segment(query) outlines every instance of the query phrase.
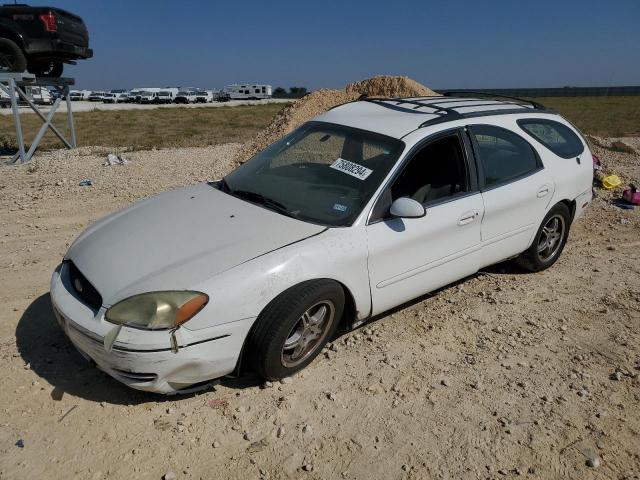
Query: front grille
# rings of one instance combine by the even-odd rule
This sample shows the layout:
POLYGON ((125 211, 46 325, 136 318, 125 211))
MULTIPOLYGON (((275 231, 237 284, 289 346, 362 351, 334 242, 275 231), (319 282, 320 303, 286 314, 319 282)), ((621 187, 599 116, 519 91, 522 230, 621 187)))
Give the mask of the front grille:
POLYGON ((72 261, 68 263, 69 271, 69 279, 74 292, 81 300, 93 309, 97 311, 102 305, 102 299, 100 294, 95 288, 77 268, 72 261))

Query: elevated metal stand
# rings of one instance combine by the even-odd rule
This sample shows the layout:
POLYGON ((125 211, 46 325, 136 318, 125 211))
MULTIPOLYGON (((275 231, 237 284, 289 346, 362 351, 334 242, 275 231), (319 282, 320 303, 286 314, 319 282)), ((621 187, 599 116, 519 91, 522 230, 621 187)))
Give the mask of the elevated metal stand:
POLYGON ((69 94, 69 87, 75 84, 75 80, 71 78, 44 78, 25 73, 0 73, 0 89, 8 95, 12 110, 12 114, 16 132, 18 151, 8 163, 13 164, 22 164, 30 161, 48 128, 56 135, 67 148, 71 149, 77 147, 72 107, 69 94), (20 97, 39 117, 44 122, 31 144, 29 150, 25 151, 24 139, 18 104, 20 97), (25 86, 52 87, 59 93, 46 117, 38 107, 26 94, 24 90, 25 86), (70 140, 66 139, 62 134, 52 123, 55 114, 63 98, 66 102, 67 110, 67 121, 70 133, 70 140))

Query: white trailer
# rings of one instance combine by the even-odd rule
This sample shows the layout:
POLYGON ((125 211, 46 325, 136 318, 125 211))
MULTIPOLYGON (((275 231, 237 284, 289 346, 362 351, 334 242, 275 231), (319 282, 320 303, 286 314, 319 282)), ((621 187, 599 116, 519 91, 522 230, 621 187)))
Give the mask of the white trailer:
POLYGON ((256 85, 242 84, 233 84, 226 86, 223 90, 224 92, 229 94, 229 98, 233 100, 236 99, 249 99, 257 100, 271 98, 272 96, 272 86, 261 84, 256 85))

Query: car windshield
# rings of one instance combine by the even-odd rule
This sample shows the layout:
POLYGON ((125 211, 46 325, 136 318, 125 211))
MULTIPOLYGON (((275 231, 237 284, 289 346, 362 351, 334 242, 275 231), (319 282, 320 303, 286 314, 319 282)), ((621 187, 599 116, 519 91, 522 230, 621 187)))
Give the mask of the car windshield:
POLYGON ((338 125, 319 122, 309 122, 265 149, 224 178, 220 188, 230 194, 298 219, 328 226, 348 226, 352 224, 397 160, 404 146, 403 142, 386 136, 338 125))
POLYGON ((157 94, 160 96, 169 96, 170 93, 165 91, 162 91, 157 94))

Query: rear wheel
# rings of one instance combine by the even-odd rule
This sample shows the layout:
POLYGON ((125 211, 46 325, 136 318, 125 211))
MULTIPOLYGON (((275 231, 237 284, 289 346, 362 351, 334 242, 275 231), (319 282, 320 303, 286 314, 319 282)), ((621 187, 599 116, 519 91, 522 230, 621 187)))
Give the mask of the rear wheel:
POLYGON ((260 315, 248 341, 248 354, 257 373, 265 379, 274 380, 289 376, 302 369, 312 362, 335 332, 344 309, 344 291, 338 283, 330 280, 316 280, 302 283, 284 292, 269 304, 260 315))
POLYGON ((568 236, 571 217, 568 207, 565 204, 561 203, 552 208, 545 217, 530 248, 516 258, 516 262, 522 267, 532 272, 540 271, 548 268, 556 262, 560 255, 566 243, 568 236))
POLYGON ((25 55, 17 44, 8 39, 0 38, 0 72, 24 72, 27 67, 27 61, 25 55))

